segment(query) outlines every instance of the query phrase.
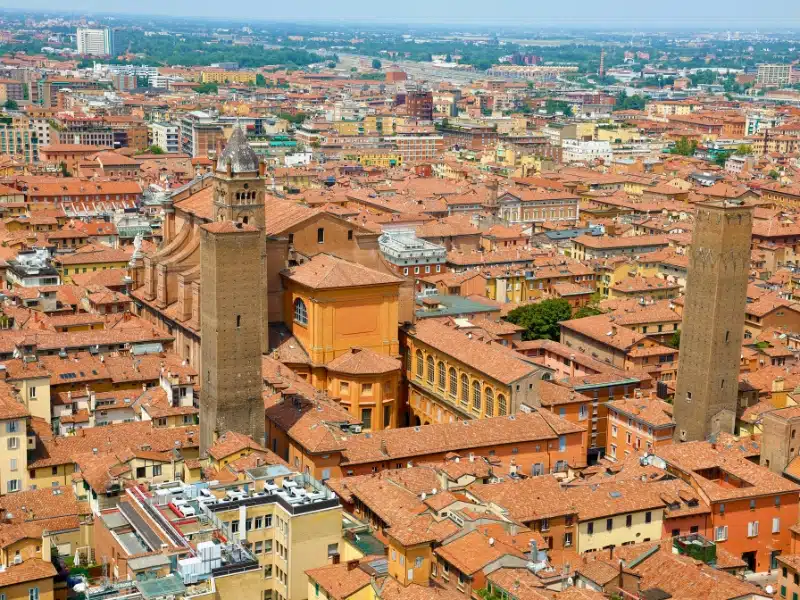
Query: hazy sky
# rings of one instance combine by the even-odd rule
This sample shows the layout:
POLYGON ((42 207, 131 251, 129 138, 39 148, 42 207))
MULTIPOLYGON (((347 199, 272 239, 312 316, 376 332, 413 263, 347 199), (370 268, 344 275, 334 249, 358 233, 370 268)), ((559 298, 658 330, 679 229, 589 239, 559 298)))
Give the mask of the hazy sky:
POLYGON ((6 6, 24 9, 45 9, 87 11, 109 13, 114 12, 269 20, 273 19, 305 21, 325 19, 354 21, 443 22, 501 23, 541 26, 550 24, 558 26, 599 26, 634 25, 655 29, 668 26, 681 26, 690 28, 729 27, 745 29, 761 26, 800 28, 800 0, 571 0, 558 2, 553 0, 296 0, 285 1, 265 0, 90 0, 9 0, 6 6))

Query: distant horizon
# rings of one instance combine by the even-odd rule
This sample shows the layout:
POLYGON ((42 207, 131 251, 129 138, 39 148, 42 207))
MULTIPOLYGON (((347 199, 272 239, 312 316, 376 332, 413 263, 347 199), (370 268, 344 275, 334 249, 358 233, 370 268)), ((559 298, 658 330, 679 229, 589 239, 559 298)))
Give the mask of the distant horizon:
POLYGON ((154 0, 141 0, 135 4, 115 0, 75 0, 67 6, 48 0, 30 0, 25 6, 3 7, 0 13, 43 13, 100 18, 136 18, 205 20, 241 23, 276 23, 317 26, 347 24, 350 28, 361 26, 426 27, 435 28, 464 26, 482 28, 497 26, 514 29, 579 31, 589 29, 599 31, 635 29, 646 32, 690 31, 695 32, 728 30, 749 33, 765 28, 771 28, 770 32, 800 32, 800 4, 781 0, 763 0, 758 3, 741 0, 706 0, 700 3, 689 0, 675 0, 668 4, 643 5, 627 0, 610 0, 602 5, 586 0, 574 0, 567 15, 557 5, 513 0, 496 0, 487 13, 487 4, 478 0, 464 0, 457 5, 457 15, 448 14, 453 2, 438 0, 406 0, 401 10, 363 0, 340 0, 336 2, 322 2, 318 0, 297 0, 293 3, 268 6, 249 0, 230 0, 226 4, 177 0, 166 3, 169 12, 164 12, 165 3, 154 0))

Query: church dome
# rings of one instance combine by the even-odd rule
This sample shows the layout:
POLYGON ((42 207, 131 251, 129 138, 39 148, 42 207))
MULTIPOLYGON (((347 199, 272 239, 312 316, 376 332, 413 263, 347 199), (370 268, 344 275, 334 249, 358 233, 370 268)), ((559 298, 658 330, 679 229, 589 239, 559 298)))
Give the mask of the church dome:
POLYGON ((216 171, 227 172, 229 164, 232 173, 246 173, 257 172, 259 169, 259 159, 256 153, 248 143, 244 131, 237 125, 231 135, 224 150, 217 160, 216 171))

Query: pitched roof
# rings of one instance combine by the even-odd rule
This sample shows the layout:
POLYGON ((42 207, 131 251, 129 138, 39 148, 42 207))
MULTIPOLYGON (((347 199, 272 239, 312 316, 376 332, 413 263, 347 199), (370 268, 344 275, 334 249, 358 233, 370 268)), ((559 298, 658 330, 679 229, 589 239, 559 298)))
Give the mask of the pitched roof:
POLYGON ((400 284, 402 279, 393 275, 375 270, 360 264, 344 260, 329 254, 321 253, 302 264, 282 272, 285 277, 304 286, 314 289, 330 289, 376 285, 400 284))
POLYGON ((343 374, 358 375, 375 374, 386 373, 394 371, 399 371, 402 365, 400 361, 392 357, 380 354, 368 348, 351 348, 350 351, 341 355, 327 363, 328 370, 343 374))

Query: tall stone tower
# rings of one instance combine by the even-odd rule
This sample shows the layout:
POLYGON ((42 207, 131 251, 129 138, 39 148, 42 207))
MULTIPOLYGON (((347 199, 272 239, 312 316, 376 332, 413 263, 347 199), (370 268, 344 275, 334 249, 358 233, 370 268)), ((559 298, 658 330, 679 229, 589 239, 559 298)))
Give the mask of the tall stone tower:
POLYGON ((262 395, 261 357, 266 348, 267 338, 266 251, 264 235, 264 182, 259 159, 247 143, 243 132, 237 127, 217 162, 213 191, 216 221, 200 227, 201 337, 202 371, 200 407, 201 438, 200 447, 203 456, 219 434, 230 430, 249 435, 263 444, 264 426, 264 409, 262 395))
POLYGON ((698 204, 690 254, 679 358, 679 365, 673 416, 677 422, 676 439, 680 441, 705 440, 710 435, 723 431, 733 432, 737 406, 738 380, 749 270, 752 223, 752 207, 730 201, 716 201, 698 204))

